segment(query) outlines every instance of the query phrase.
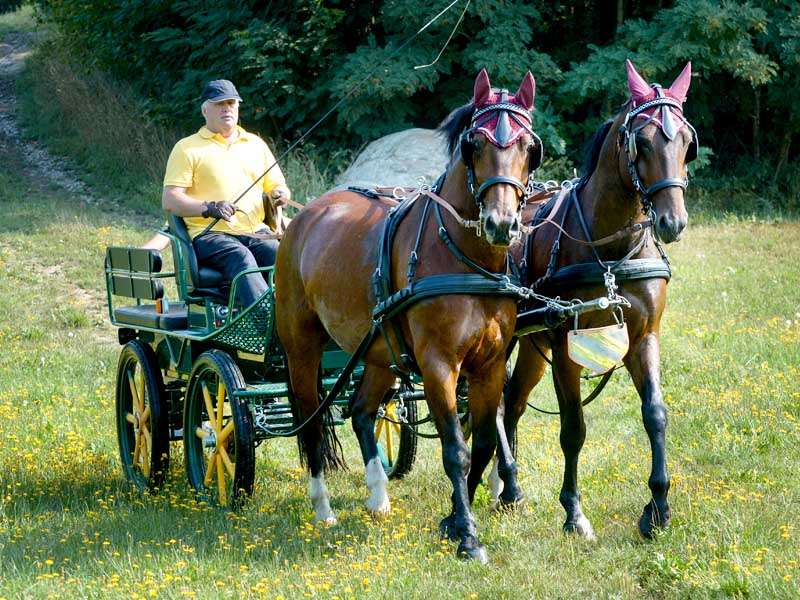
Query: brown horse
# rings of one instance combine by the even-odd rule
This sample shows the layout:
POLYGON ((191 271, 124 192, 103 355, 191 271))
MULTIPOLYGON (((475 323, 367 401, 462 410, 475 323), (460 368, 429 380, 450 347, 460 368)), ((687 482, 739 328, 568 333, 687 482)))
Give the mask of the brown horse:
MULTIPOLYGON (((660 386, 659 323, 665 306, 669 265, 659 243, 677 241, 688 220, 683 197, 687 182, 685 164, 696 156, 696 135, 681 113, 691 76, 689 63, 669 89, 648 85, 628 60, 627 67, 631 99, 613 121, 607 122, 595 136, 584 176, 572 193, 564 194, 561 204, 544 207, 551 220, 563 225, 565 234, 547 222, 536 230, 526 252, 527 282, 543 294, 586 299, 603 297, 611 293, 604 284, 603 271, 617 272, 620 293, 631 305, 623 310, 631 344, 623 360, 641 398, 643 422, 651 444, 652 466, 648 483, 652 496, 639 522, 640 533, 649 538, 655 528, 667 526, 671 515, 667 499, 670 482, 666 462, 665 435, 667 412, 660 386), (628 259, 650 258, 656 272, 624 276, 625 264, 634 265, 628 259), (594 276, 581 279, 574 268, 572 277, 558 278, 558 269, 579 264, 594 268, 594 276), (572 240, 602 240, 598 246, 572 240)), ((559 405, 561 429, 560 440, 566 463, 559 499, 567 514, 563 529, 591 539, 594 535, 589 521, 582 512, 577 481, 577 462, 586 434, 580 392, 581 367, 568 357, 568 333, 572 320, 559 328, 521 338, 518 358, 498 418, 501 432, 496 473, 490 475, 495 495, 504 504, 514 504, 523 498, 516 480, 516 466, 507 440, 514 441, 517 424, 526 407, 528 395, 544 374, 548 353, 552 353, 553 379, 559 405)), ((610 311, 588 313, 580 318, 580 328, 600 327, 614 322, 610 311)))
MULTIPOLYGON (((289 224, 277 256, 275 280, 278 334, 287 356, 292 389, 301 417, 310 415, 318 406, 320 354, 329 338, 352 355, 373 328, 373 309, 378 299, 371 283, 379 263, 382 232, 390 211, 408 206, 389 247, 391 286, 395 291, 407 287, 410 278, 407 267, 414 263, 416 282, 444 274, 474 273, 476 266, 494 274, 507 271, 507 248, 519 229, 521 205, 531 161, 540 157, 540 142, 530 128, 535 83, 528 72, 515 95, 492 89, 485 69, 476 78, 473 101, 452 113, 439 129, 447 137, 452 160, 437 193, 456 213, 444 212, 443 227, 430 214, 440 209, 423 195, 407 205, 350 191, 331 191, 308 205, 289 224), (465 263, 442 240, 444 233, 467 258, 465 263)), ((394 318, 394 325, 375 337, 363 357, 366 369, 352 404, 352 421, 366 467, 366 483, 371 495, 365 506, 373 514, 387 513, 391 508, 373 431, 377 409, 397 378, 398 356, 409 353, 423 378, 426 398, 442 441, 444 468, 453 485, 452 513, 441 522, 442 531, 460 542, 457 555, 487 561, 486 551, 478 539, 470 504, 478 482, 494 451, 496 440, 495 417, 504 385, 506 349, 512 338, 517 311, 514 298, 466 294, 436 296, 417 302, 394 318), (472 454, 466 446, 456 411, 456 382, 463 373, 469 380, 469 406, 473 420, 472 454)), ((322 473, 337 460, 320 422, 299 434, 301 453, 310 471, 310 496, 318 521, 336 523, 322 473)))

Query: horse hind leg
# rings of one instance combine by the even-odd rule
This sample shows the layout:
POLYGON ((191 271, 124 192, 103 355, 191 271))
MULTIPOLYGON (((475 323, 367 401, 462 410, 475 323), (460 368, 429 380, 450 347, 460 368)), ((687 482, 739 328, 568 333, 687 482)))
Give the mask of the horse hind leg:
POLYGON ((388 479, 379 456, 374 430, 375 426, 375 419, 379 405, 395 381, 395 375, 388 369, 367 365, 352 406, 352 427, 358 439, 366 470, 365 481, 370 494, 366 504, 367 511, 374 515, 384 515, 390 513, 391 505, 387 490, 388 479))
POLYGON ((659 367, 660 355, 658 338, 655 333, 649 333, 629 356, 627 366, 642 401, 642 418, 651 446, 651 471, 648 482, 652 497, 644 509, 638 524, 640 533, 646 538, 650 539, 656 529, 666 528, 671 518, 671 513, 667 498, 670 482, 667 466, 665 438, 667 422, 667 407, 663 400, 660 384, 659 367))
POLYGON ((560 441, 565 461, 563 482, 559 500, 566 512, 566 519, 562 529, 565 533, 578 535, 593 542, 596 538, 591 523, 582 511, 580 494, 577 482, 577 468, 579 455, 585 440, 586 431, 580 394, 580 367, 568 360, 563 358, 554 362, 554 382, 559 404, 561 424, 560 441))
MULTIPOLYGON (((309 311, 298 310, 286 320, 278 320, 280 336, 285 348, 287 359, 293 408, 297 422, 302 422, 311 415, 319 405, 319 372, 323 347, 328 336, 315 314, 309 311)), ((319 420, 315 423, 311 424, 298 434, 298 446, 301 462, 309 470, 309 495, 315 514, 315 521, 328 525, 334 525, 338 521, 330 505, 330 495, 325 484, 324 469, 326 462, 325 432, 323 423, 319 420)))

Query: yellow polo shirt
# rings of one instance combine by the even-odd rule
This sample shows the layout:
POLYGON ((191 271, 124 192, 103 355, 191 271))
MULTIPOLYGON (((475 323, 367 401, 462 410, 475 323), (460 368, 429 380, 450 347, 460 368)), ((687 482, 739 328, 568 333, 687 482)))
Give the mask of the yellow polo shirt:
MULTIPOLYGON (((263 139, 237 126, 239 136, 230 146, 220 134, 213 133, 204 126, 195 134, 178 141, 168 159, 163 185, 186 188, 186 193, 200 202, 225 200, 232 202, 275 162, 273 155, 263 139)), ((245 212, 237 211, 229 223, 220 219, 211 230, 234 234, 248 234, 264 228, 264 212, 261 192, 269 193, 279 185, 285 185, 285 180, 279 166, 275 165, 235 206, 245 212)), ((213 220, 200 217, 184 217, 189 234, 193 238, 207 227, 213 220)))

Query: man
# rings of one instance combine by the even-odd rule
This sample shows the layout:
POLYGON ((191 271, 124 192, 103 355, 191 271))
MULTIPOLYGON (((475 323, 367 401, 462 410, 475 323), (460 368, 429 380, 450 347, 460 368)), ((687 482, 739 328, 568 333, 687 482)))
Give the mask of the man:
MULTIPOLYGON (((278 243, 273 239, 263 239, 266 232, 264 198, 271 200, 275 206, 283 206, 291 196, 280 168, 276 165, 252 188, 239 198, 275 161, 272 153, 262 139, 238 126, 238 107, 241 99, 234 85, 229 80, 214 80, 205 85, 201 98, 201 108, 206 124, 195 134, 180 140, 173 149, 167 163, 162 200, 164 210, 183 217, 200 263, 220 271, 228 282, 245 269, 274 264, 278 243)), ((237 298, 244 307, 253 304, 267 289, 265 278, 258 272, 243 277, 237 285, 237 298)))

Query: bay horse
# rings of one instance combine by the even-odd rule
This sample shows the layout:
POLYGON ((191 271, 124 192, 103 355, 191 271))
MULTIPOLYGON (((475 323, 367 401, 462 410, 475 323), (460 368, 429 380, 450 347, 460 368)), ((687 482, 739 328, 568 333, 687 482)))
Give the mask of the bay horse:
MULTIPOLYGON (((640 397, 643 422, 650 441, 652 460, 648 484, 652 495, 639 520, 639 532, 649 539, 656 528, 666 527, 671 517, 667 496, 670 487, 665 444, 667 412, 660 385, 660 322, 665 306, 670 267, 660 243, 677 241, 688 222, 683 195, 687 184, 686 164, 696 156, 696 133, 681 112, 691 80, 690 62, 668 89, 646 83, 629 60, 626 64, 630 97, 620 113, 595 133, 584 176, 572 190, 562 194, 560 204, 544 207, 551 221, 540 226, 529 240, 525 255, 526 283, 542 294, 587 299, 613 293, 604 283, 603 272, 617 273, 619 292, 631 305, 622 311, 628 328, 629 346, 623 360, 640 397), (572 266, 572 276, 558 279, 558 271, 572 266), (575 266, 581 263, 584 270, 594 271, 594 275, 581 277, 575 266), (651 265, 642 273, 625 265, 651 265), (562 234, 552 221, 565 228, 562 234), (584 242, 603 239, 593 245, 584 242)), ((501 504, 512 505, 522 500, 512 451, 519 419, 525 410, 528 396, 545 372, 548 352, 552 354, 552 374, 560 412, 560 443, 566 461, 559 500, 566 512, 565 530, 593 540, 593 530, 582 510, 577 478, 578 458, 586 436, 580 389, 581 367, 569 358, 567 331, 572 324, 571 320, 558 328, 520 338, 519 357, 506 388, 497 424, 501 432, 495 470, 490 477, 494 496, 501 504)), ((600 327, 614 322, 610 311, 587 313, 580 318, 580 328, 600 327)), ((516 251, 516 260, 522 260, 522 251, 516 251)))
MULTIPOLYGON (((278 334, 287 356, 291 387, 300 416, 309 416, 319 405, 318 375, 322 350, 329 338, 351 355, 358 351, 375 324, 373 309, 379 300, 374 282, 384 276, 393 291, 454 274, 463 279, 478 272, 506 276, 508 247, 519 231, 526 179, 541 160, 541 142, 531 128, 535 88, 534 78, 528 71, 515 95, 492 88, 485 69, 476 77, 472 102, 454 111, 440 126, 452 158, 437 192, 401 203, 371 192, 331 191, 313 201, 290 222, 280 246, 275 267, 276 321, 278 334), (389 227, 389 218, 402 209, 405 215, 389 227), (385 227, 396 231, 392 242, 382 235, 385 227), (434 197, 452 212, 430 202, 434 197)), ((445 292, 417 302, 393 318, 393 325, 383 328, 365 350, 363 379, 352 401, 352 422, 366 467, 367 511, 381 515, 390 511, 387 483, 374 437, 374 421, 380 404, 398 377, 398 370, 414 366, 423 377, 426 398, 442 443, 444 469, 452 484, 452 513, 439 524, 443 534, 460 541, 456 555, 487 562, 486 548, 479 542, 470 506, 481 475, 493 454, 496 441, 495 417, 504 386, 506 349, 512 339, 516 316, 515 297, 445 292), (456 384, 461 374, 469 380, 469 408, 473 421, 471 454, 466 446, 456 410, 456 384)), ((336 448, 320 421, 299 434, 301 456, 310 471, 309 493, 317 522, 336 523, 322 471, 337 465, 336 448)))

